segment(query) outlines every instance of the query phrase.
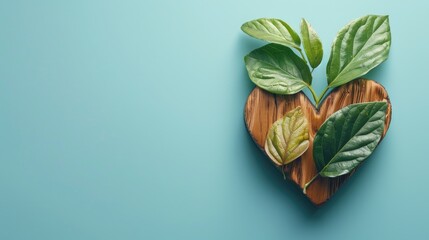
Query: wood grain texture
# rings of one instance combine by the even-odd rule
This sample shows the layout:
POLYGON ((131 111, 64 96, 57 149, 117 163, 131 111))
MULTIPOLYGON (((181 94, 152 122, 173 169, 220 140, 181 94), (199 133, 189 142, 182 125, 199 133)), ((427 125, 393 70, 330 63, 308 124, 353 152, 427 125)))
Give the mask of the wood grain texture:
MULTIPOLYGON (((392 110, 390 101, 387 93, 383 86, 371 80, 362 79, 358 79, 333 90, 320 105, 318 111, 303 92, 293 95, 275 95, 267 92, 257 87, 251 92, 246 103, 244 114, 246 126, 253 139, 260 149, 265 152, 264 149, 265 140, 270 127, 276 120, 282 117, 287 112, 301 106, 305 115, 309 122, 310 145, 308 150, 299 158, 285 167, 285 172, 287 177, 298 185, 301 189, 317 172, 313 159, 313 143, 314 137, 319 128, 330 115, 342 108, 353 103, 357 103, 379 101, 384 101, 388 103, 388 107, 386 115, 385 127, 383 137, 386 133, 390 124, 392 110)), ((316 205, 322 204, 328 200, 354 171, 349 174, 334 178, 325 178, 319 177, 307 189, 307 197, 316 205)))

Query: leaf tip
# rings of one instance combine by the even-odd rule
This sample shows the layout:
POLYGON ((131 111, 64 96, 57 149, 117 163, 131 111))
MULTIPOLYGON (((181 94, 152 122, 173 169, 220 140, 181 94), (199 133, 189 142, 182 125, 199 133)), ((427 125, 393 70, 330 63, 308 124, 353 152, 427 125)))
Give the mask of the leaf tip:
POLYGON ((246 27, 247 29, 247 24, 248 22, 244 23, 243 23, 240 28, 244 33, 248 34, 247 31, 246 27))
POLYGON ((301 18, 301 24, 308 24, 308 23, 305 18, 301 18))
POLYGON ((385 101, 381 101, 380 103, 381 107, 380 110, 381 108, 384 112, 387 108, 388 106, 388 103, 385 101))

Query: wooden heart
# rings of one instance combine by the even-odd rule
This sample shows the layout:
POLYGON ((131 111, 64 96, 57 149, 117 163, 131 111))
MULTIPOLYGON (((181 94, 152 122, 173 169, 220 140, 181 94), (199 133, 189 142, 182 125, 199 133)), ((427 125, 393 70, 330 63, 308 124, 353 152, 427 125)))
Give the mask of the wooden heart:
MULTIPOLYGON (((265 154, 264 147, 267 134, 271 125, 278 119, 282 117, 287 112, 301 106, 309 123, 310 146, 308 150, 298 159, 284 167, 287 178, 293 181, 302 189, 311 178, 317 174, 316 167, 313 160, 313 143, 314 137, 320 127, 329 116, 335 112, 348 105, 355 103, 379 101, 384 101, 388 103, 383 138, 389 127, 391 119, 391 104, 387 93, 383 86, 371 80, 361 79, 357 79, 332 91, 325 99, 318 111, 303 92, 293 95, 286 95, 282 96, 269 93, 257 87, 251 92, 247 100, 244 113, 246 126, 254 141, 265 154)), ((334 178, 326 178, 318 177, 307 189, 307 196, 313 204, 320 205, 327 201, 338 189, 344 182, 348 178, 352 175, 354 171, 349 174, 334 178)))

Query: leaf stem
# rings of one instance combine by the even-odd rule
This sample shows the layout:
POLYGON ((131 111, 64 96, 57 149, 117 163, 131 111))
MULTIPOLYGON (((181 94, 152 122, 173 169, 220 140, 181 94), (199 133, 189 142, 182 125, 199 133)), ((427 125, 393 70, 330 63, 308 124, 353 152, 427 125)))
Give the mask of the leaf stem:
POLYGON ((303 193, 306 194, 306 190, 311 183, 319 176, 319 173, 317 173, 310 181, 305 184, 303 189, 303 193))
POLYGON ((329 89, 329 86, 325 87, 325 88, 322 93, 317 99, 316 103, 316 107, 318 107, 319 104, 329 89))
POLYGON ((311 93, 316 104, 317 107, 318 103, 318 98, 316 93, 312 87, 310 87, 312 86, 307 84, 307 86, 311 93))
POLYGON ((329 86, 326 86, 322 93, 318 99, 317 103, 318 101, 318 103, 323 100, 323 98, 328 91, 329 90, 329 86))

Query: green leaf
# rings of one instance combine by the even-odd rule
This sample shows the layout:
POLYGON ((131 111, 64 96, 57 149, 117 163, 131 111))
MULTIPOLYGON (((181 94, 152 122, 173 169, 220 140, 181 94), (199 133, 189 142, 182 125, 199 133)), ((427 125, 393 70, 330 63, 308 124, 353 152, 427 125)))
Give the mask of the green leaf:
POLYGON ((281 45, 273 44, 268 44, 249 53, 245 58, 245 63, 250 79, 259 87, 275 94, 294 94, 311 84, 312 77, 308 65, 289 48, 281 45))
POLYGON ((276 121, 271 127, 268 133, 265 145, 265 151, 273 162, 277 165, 281 166, 289 163, 301 156, 309 147, 309 136, 308 123, 300 106, 286 113, 284 117, 276 121))
POLYGON ((387 106, 387 102, 371 102, 367 103, 352 104, 332 114, 325 122, 318 131, 314 139, 313 148, 313 157, 320 176, 325 177, 337 177, 349 173, 370 155, 379 143, 383 133, 387 106))
POLYGON ((279 19, 261 18, 244 23, 241 27, 242 31, 251 36, 255 38, 267 41, 273 43, 275 43, 294 48, 300 50, 301 41, 298 34, 286 23, 279 19))
POLYGON ((313 69, 317 67, 321 63, 323 55, 323 51, 322 44, 316 32, 315 31, 308 22, 304 19, 302 19, 301 26, 301 30, 302 40, 305 52, 307 56, 308 60, 310 64, 313 69))
POLYGON ((388 16, 384 16, 368 15, 351 22, 342 29, 337 35, 332 46, 330 58, 327 65, 327 74, 329 87, 336 87, 344 84, 365 74, 387 59, 391 44, 391 36, 388 16))

